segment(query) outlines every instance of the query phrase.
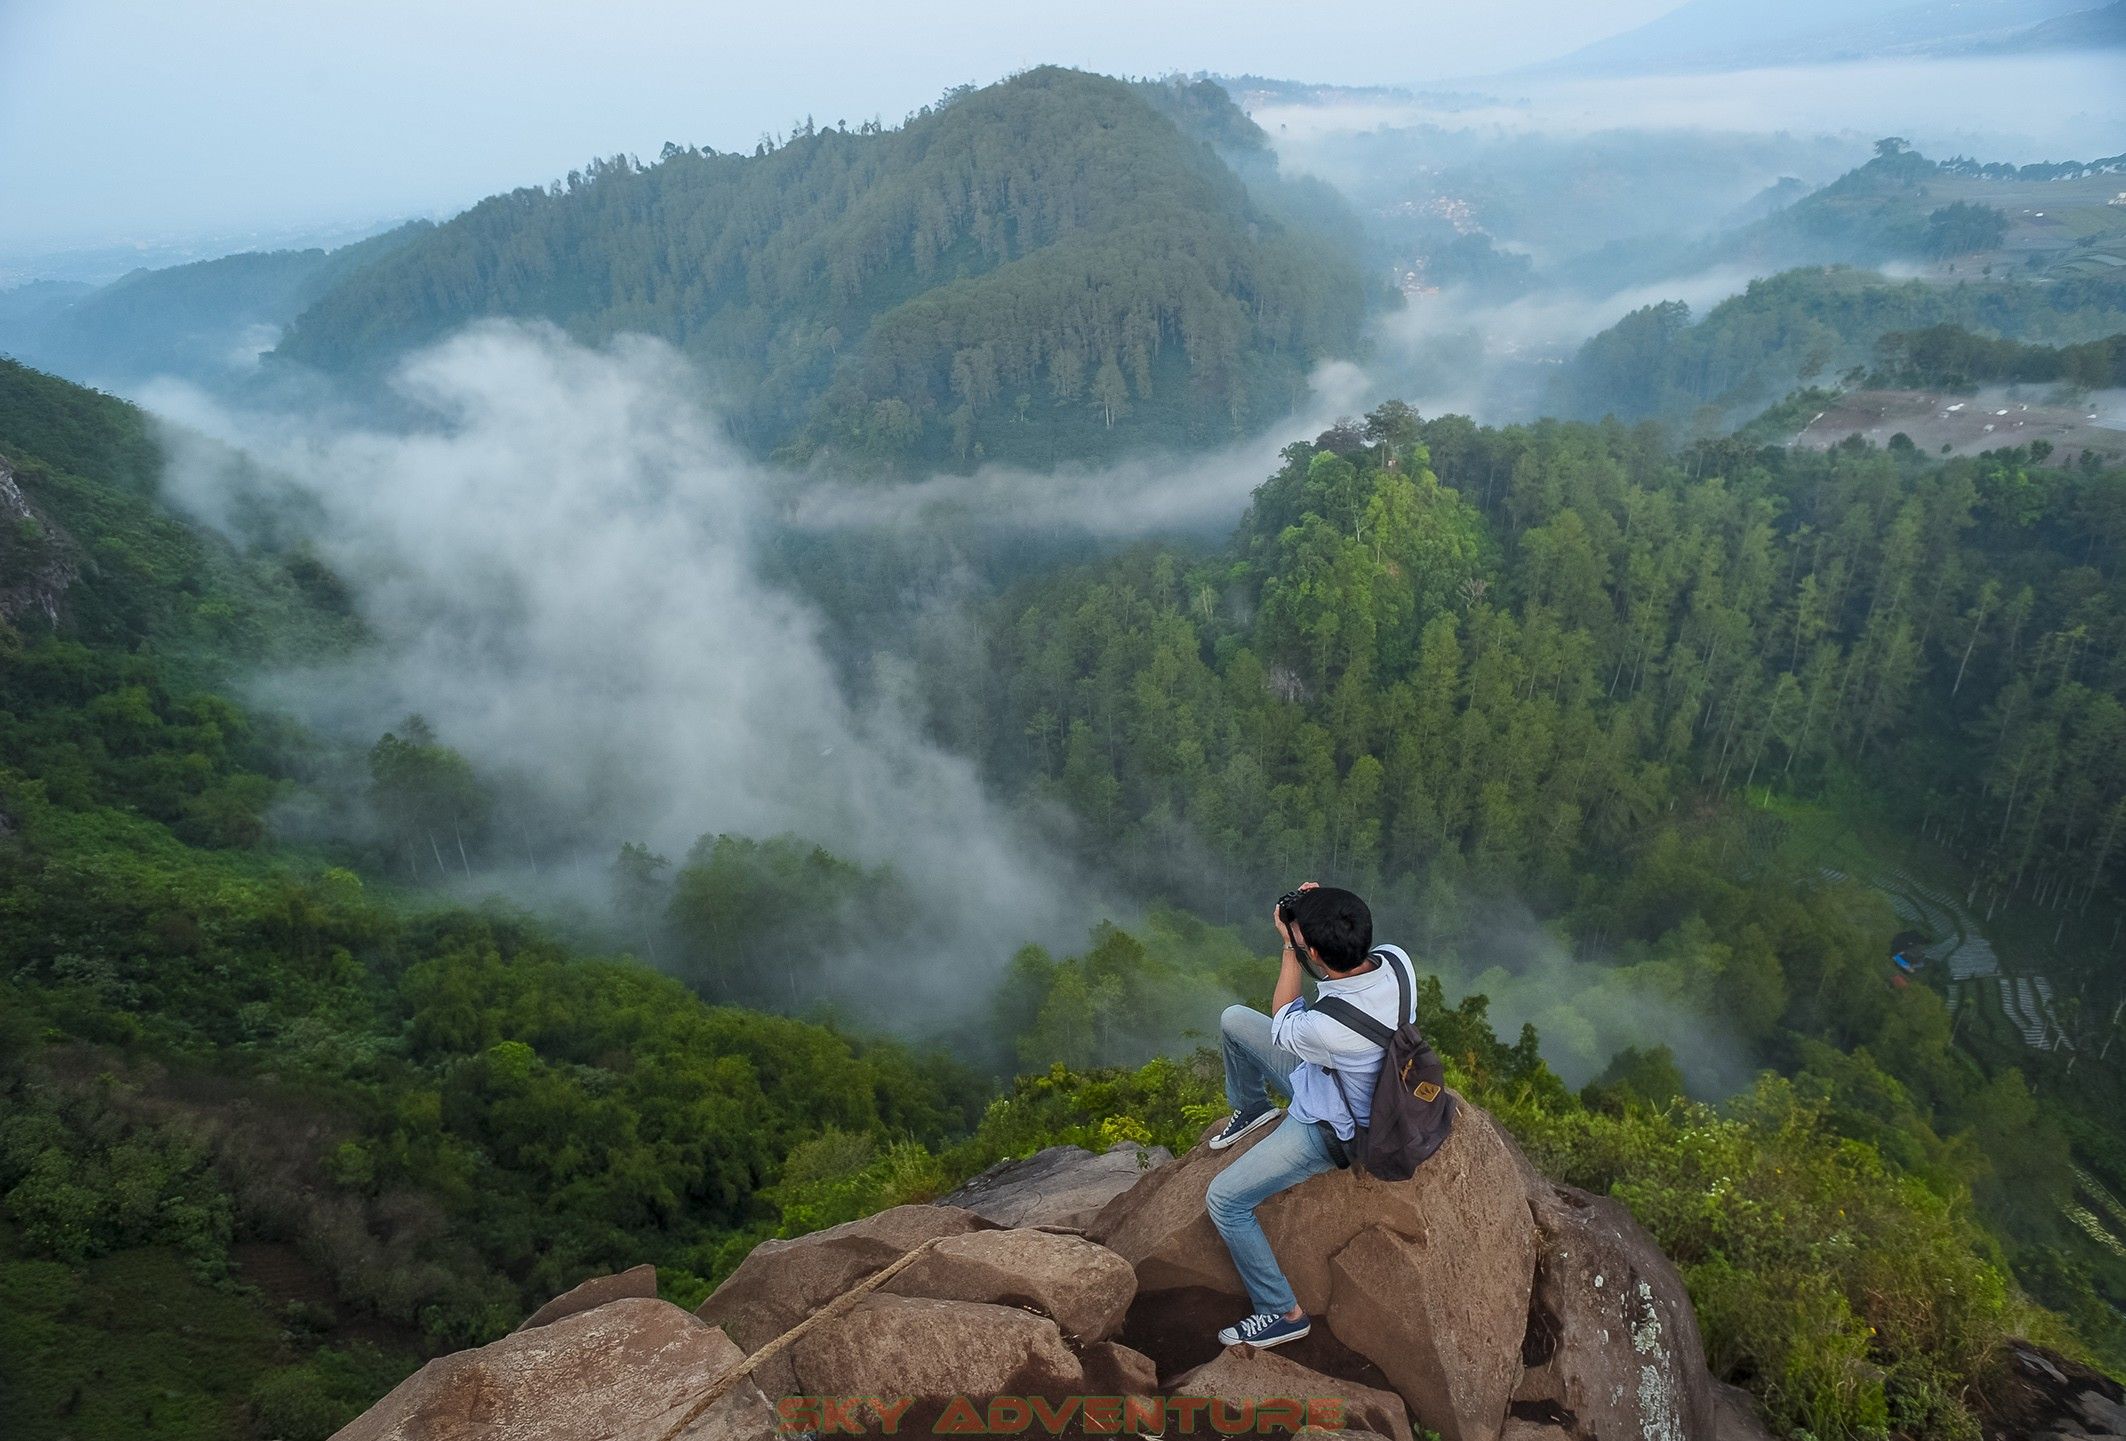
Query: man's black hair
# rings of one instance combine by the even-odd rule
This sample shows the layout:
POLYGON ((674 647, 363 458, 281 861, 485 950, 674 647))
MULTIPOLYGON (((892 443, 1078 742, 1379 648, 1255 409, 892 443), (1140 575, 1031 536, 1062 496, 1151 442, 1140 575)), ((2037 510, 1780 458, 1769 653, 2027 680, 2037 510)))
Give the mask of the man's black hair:
POLYGON ((1292 902, 1291 913, 1305 944, 1319 955, 1324 966, 1342 973, 1362 965, 1373 946, 1373 924, 1369 909, 1360 897, 1347 889, 1318 887, 1301 892, 1292 902))

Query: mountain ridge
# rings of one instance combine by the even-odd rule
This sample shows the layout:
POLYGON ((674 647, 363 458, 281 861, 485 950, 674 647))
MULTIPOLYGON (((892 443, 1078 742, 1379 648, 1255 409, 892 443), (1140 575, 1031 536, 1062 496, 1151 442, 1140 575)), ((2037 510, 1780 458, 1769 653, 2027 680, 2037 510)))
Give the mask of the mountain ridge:
POLYGON ((136 269, 103 286, 91 287, 36 281, 0 296, 0 347, 34 366, 81 381, 125 384, 164 374, 214 381, 240 369, 239 357, 257 352, 277 330, 342 278, 387 255, 432 227, 416 221, 337 247, 243 252, 166 267, 136 269))
POLYGON ((650 166, 616 156, 549 188, 495 196, 329 291, 293 322, 275 357, 358 375, 471 319, 501 316, 549 320, 583 340, 639 329, 676 343, 732 394, 733 430, 756 447, 870 463, 1051 460, 1147 439, 1185 444, 1218 440, 1282 414, 1312 362, 1355 346, 1366 293, 1358 268, 1334 240, 1282 220, 1261 197, 1278 183, 1252 163, 1253 185, 1221 158, 1260 134, 1215 86, 1152 102, 1147 87, 1048 66, 925 108, 901 128, 811 129, 745 156, 670 147, 650 166))

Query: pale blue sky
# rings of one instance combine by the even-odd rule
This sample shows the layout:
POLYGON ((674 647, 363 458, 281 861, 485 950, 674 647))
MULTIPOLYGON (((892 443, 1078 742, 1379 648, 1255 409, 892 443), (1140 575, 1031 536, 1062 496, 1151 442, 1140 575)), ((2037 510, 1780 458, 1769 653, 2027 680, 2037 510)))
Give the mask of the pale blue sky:
POLYGON ((800 118, 895 121, 951 86, 1050 61, 1128 75, 1203 70, 1385 84, 1484 71, 1549 57, 1671 9, 1676 0, 1484 0, 1064 0, 813 0, 764 6, 637 0, 571 4, 518 0, 0 0, 0 253, 151 241, 248 226, 320 225, 453 210, 497 190, 551 179, 595 154, 652 154, 667 139, 738 149, 800 118))

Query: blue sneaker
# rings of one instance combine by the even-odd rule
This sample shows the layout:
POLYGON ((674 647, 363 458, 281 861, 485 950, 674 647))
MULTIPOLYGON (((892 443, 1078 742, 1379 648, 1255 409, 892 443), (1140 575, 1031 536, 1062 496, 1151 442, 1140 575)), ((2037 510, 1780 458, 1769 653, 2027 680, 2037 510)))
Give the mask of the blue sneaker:
POLYGON ((1303 1315, 1299 1320, 1290 1320, 1278 1313, 1258 1313, 1219 1331, 1216 1337, 1222 1345, 1230 1346, 1245 1344, 1256 1348, 1265 1349, 1304 1337, 1311 1331, 1311 1320, 1303 1315))
POLYGON ((1242 1112, 1236 1111, 1223 1129, 1208 1141, 1209 1148, 1215 1151, 1227 1148, 1252 1131, 1277 1120, 1284 1114, 1280 1108, 1270 1107, 1247 1117, 1242 1112))

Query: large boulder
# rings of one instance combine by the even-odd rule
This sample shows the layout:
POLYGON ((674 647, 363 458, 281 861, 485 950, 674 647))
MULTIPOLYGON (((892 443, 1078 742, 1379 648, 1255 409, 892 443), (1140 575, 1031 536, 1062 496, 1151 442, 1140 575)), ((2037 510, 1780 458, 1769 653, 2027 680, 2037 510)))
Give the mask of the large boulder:
MULTIPOLYGON (((774 1405, 751 1376, 746 1376, 682 1432, 677 1441, 763 1441, 767 1437, 785 1438, 788 1430, 781 1424, 774 1405)), ((746 1356, 719 1328, 709 1327, 710 1368, 721 1378, 744 1361, 746 1356)), ((666 1422, 647 1434, 660 1438, 670 1425, 666 1422)), ((701 1395, 697 1391, 687 1404, 689 1411, 701 1395)))
POLYGON ((1982 1424, 1989 1441, 2029 1438, 2033 1441, 2102 1441, 2126 1435, 2126 1392, 2118 1381, 2035 1343, 2018 1340, 2009 1343, 1998 1374, 1988 1381, 1983 1399, 1982 1424))
POLYGON ((1123 1397, 1150 1397, 1159 1393, 1156 1364, 1147 1356, 1115 1341, 1103 1341, 1084 1347, 1080 1353, 1086 1385, 1086 1394, 1123 1397))
POLYGON ((1136 1280, 1130 1265, 1114 1252, 1078 1236, 1024 1229, 972 1232, 942 1240, 887 1284, 885 1290, 895 1294, 1023 1306, 1045 1313, 1074 1341, 1094 1343, 1117 1331, 1135 1293, 1136 1280))
POLYGON ((1054 1401, 1084 1394, 1084 1368, 1051 1319, 1014 1307, 971 1301, 902 1296, 882 1291, 865 1297, 836 1322, 816 1327, 794 1342, 788 1352, 797 1394, 836 1397, 883 1397, 909 1402, 904 1415, 863 1417, 875 1429, 923 1435, 955 1398, 1042 1397, 1054 1401))
POLYGON ((1567 1186, 1538 1182, 1529 1199, 1540 1245, 1522 1360, 1526 1368, 1513 1400, 1542 1407, 1577 1438, 1631 1436, 1653 1441, 1703 1441, 1715 1434, 1714 1399, 1695 1314, 1681 1275, 1622 1203, 1567 1186))
POLYGON ((958 1207, 1010 1228, 1043 1225, 1083 1229, 1109 1200, 1135 1184, 1153 1168, 1173 1160, 1166 1147, 1142 1147, 1126 1141, 1101 1154, 1068 1144, 1048 1147, 1025 1159, 998 1163, 939 1200, 938 1204, 958 1207))
MULTIPOLYGON (((842 1225, 789 1240, 762 1241, 696 1310, 698 1317, 721 1328, 749 1353, 767 1345, 824 1305, 929 1240, 994 1228, 991 1223, 956 1207, 905 1204, 842 1225)), ((764 1362, 755 1377, 770 1395, 782 1395, 795 1389, 786 1355, 777 1355, 764 1362)))
POLYGON ((835 1227, 792 1239, 762 1241, 696 1310, 698 1317, 723 1328, 742 1348, 759 1349, 822 1306, 928 1240, 993 1228, 991 1223, 958 1208, 905 1204, 835 1227))
POLYGON ((517 1329, 528 1330, 621 1299, 655 1298, 657 1294, 656 1267, 644 1263, 617 1274, 589 1278, 539 1308, 517 1329))
POLYGON ((1329 1325, 1338 1337, 1376 1362, 1417 1419, 1449 1441, 1496 1441, 1521 1371, 1520 1351, 1527 1320, 1525 1282, 1520 1290, 1521 1310, 1510 1318, 1496 1305, 1490 1288, 1509 1284, 1517 1269, 1502 1274, 1501 1261, 1518 1266, 1518 1253, 1490 1257, 1430 1234, 1406 1236, 1379 1224, 1362 1230, 1334 1254, 1329 1325))
MULTIPOLYGON (((654 1299, 624 1298, 507 1336, 492 1344, 432 1360, 340 1432, 333 1441, 602 1441, 624 1436, 653 1441, 679 1420, 713 1383, 739 1364, 745 1354, 721 1332, 676 1306, 654 1299)), ((766 1441, 779 1435, 775 1414, 758 1387, 745 1380, 684 1432, 684 1441, 766 1441)))
MULTIPOLYGON (((1321 1175, 1266 1201, 1257 1213, 1301 1303, 1351 1352, 1377 1366, 1409 1407, 1413 1418, 1450 1441, 1496 1441, 1519 1372, 1535 1266, 1535 1231, 1528 1204, 1527 1163, 1487 1113, 1459 1099, 1453 1134, 1408 1182, 1387 1183, 1342 1170, 1321 1175), (1364 1232, 1365 1244, 1337 1261, 1364 1232)), ((1138 1324, 1138 1312, 1153 1316, 1167 1296, 1196 1292, 1224 1299, 1230 1319, 1245 1308, 1244 1290, 1204 1206, 1209 1181, 1267 1131, 1221 1153, 1201 1146, 1149 1175, 1104 1207, 1087 1232, 1136 1266, 1139 1296, 1124 1338, 1166 1365, 1195 1341, 1138 1324)))
MULTIPOLYGON (((1348 1433, 1361 1433, 1401 1441, 1411 1433, 1403 1401, 1394 1393, 1323 1375, 1276 1353, 1236 1346, 1177 1378, 1169 1389, 1174 1398, 1207 1398, 1230 1407, 1245 1405, 1257 1408, 1253 1422, 1242 1427, 1233 1411, 1226 1411, 1232 1422, 1226 1430, 1290 1431, 1300 1418, 1322 1425, 1333 1424, 1348 1433), (1280 1408, 1274 1413, 1260 1409, 1274 1403, 1280 1408)), ((1219 1430, 1215 1418, 1207 1429, 1219 1430)))

